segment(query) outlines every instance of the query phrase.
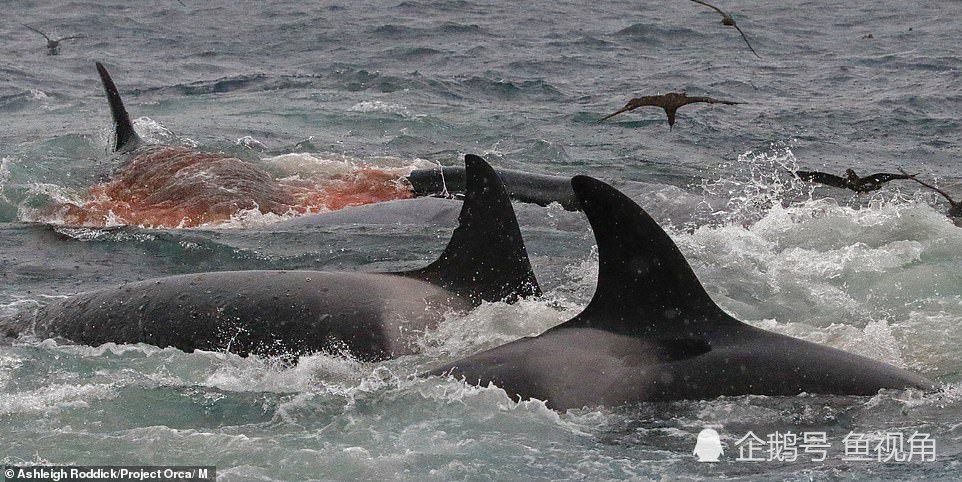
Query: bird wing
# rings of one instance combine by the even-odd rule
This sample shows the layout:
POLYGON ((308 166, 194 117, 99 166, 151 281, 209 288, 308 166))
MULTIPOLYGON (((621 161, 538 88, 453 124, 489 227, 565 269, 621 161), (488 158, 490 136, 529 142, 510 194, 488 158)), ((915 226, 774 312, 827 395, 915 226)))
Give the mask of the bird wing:
POLYGON ((731 25, 738 31, 748 47, 757 58, 761 59, 750 43, 743 31, 737 25, 731 15, 712 5, 700 0, 690 0, 696 3, 709 7, 713 9, 717 12, 722 15, 724 19, 728 19, 731 21, 731 25))
POLYGON ((811 182, 815 182, 826 185, 848 189, 849 187, 846 179, 835 175, 816 171, 795 171, 795 173, 800 179, 811 182))
POLYGON ((713 9, 723 16, 724 17, 728 17, 729 15, 725 12, 715 6, 700 0, 690 0, 692 1, 699 4, 706 6, 713 9))
POLYGON ((26 24, 23 24, 25 27, 43 36, 46 40, 51 41, 51 39, 43 32, 37 29, 26 24))
POLYGON ((80 39, 85 37, 84 35, 80 34, 81 35, 76 35, 64 37, 57 40, 57 42, 66 41, 64 40, 80 39))
POLYGON ((915 177, 917 175, 909 175, 900 169, 900 171, 914 181, 925 187, 930 189, 934 191, 944 197, 953 207, 959 204, 944 191, 932 185, 920 180, 915 177))
POLYGON ((721 100, 710 97, 704 96, 692 96, 690 97, 686 97, 686 104, 701 102, 713 104, 717 103, 721 104, 732 105, 741 104, 744 102, 729 101, 725 100, 721 100))
POLYGON ((617 111, 602 118, 598 121, 599 123, 610 118, 619 114, 633 109, 629 106, 625 106, 617 111))
POLYGON ((915 175, 910 175, 906 173, 899 174, 889 173, 877 173, 861 178, 862 183, 866 181, 876 183, 883 183, 888 182, 892 180, 905 179, 911 179, 915 177, 915 175))
POLYGON ((740 33, 746 44, 753 53, 757 58, 761 59, 761 58, 754 49, 749 42, 746 35, 744 33, 736 24, 731 25, 740 33))
POLYGON ((616 115, 643 106, 659 105, 652 101, 656 96, 645 96, 631 99, 624 107, 613 113, 602 118, 597 122, 601 122, 616 115))

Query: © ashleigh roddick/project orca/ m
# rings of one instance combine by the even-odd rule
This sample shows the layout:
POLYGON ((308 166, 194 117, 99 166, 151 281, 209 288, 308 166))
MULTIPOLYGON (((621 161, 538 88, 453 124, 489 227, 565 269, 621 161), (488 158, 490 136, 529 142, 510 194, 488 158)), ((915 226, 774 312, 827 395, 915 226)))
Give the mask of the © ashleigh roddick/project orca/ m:
POLYGON ((885 388, 932 388, 932 382, 911 372, 843 351, 755 328, 730 316, 713 302, 674 243, 646 212, 625 195, 597 179, 577 175, 571 183, 595 234, 600 258, 597 290, 587 307, 574 318, 535 337, 528 337, 454 362, 430 371, 427 375, 451 375, 477 385, 495 384, 514 398, 543 400, 554 409, 620 405, 637 402, 700 399, 751 394, 793 396, 801 393, 855 395, 872 395, 885 388))
POLYGON ((467 311, 485 301, 513 301, 521 297, 540 294, 508 195, 498 175, 480 156, 465 155, 467 189, 456 229, 439 259, 422 269, 393 273, 298 271, 252 271, 212 272, 166 277, 125 284, 114 288, 80 294, 40 309, 34 322, 34 334, 43 337, 59 336, 78 343, 96 346, 105 343, 142 343, 185 350, 227 351, 238 354, 295 355, 321 351, 348 352, 359 360, 374 361, 416 352, 416 338, 452 311, 467 311))

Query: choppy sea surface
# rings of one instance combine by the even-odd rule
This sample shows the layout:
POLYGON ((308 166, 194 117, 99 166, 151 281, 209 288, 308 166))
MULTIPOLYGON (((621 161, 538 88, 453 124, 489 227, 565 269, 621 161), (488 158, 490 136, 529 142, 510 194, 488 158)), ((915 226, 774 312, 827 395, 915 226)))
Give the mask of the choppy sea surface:
POLYGON ((77 228, 37 214, 52 203, 78 200, 111 173, 109 112, 93 63, 101 60, 109 67, 141 135, 149 140, 241 156, 280 178, 325 178, 365 166, 401 170, 459 163, 464 153, 480 154, 496 166, 562 175, 589 174, 622 187, 668 229, 715 300, 733 316, 759 327, 839 348, 924 374, 941 384, 935 393, 887 391, 871 397, 743 397, 554 412, 539 401, 510 400, 501 389, 411 376, 441 363, 544 330, 574 316, 593 294, 597 259, 590 230, 579 213, 515 204, 544 297, 514 304, 492 303, 449 319, 419 340, 424 353, 377 364, 317 353, 292 366, 283 360, 135 345, 82 346, 24 335, 0 341, 0 464, 215 465, 222 480, 465 479, 948 479, 957 477, 962 455, 962 231, 946 217, 947 201, 907 180, 867 195, 810 185, 788 175, 788 169, 872 172, 904 169, 962 199, 962 42, 962 2, 724 2, 762 58, 756 58, 716 12, 692 2, 442 1, 266 2, 186 1, 5 3, 0 42, 0 320, 71 294, 169 274, 235 269, 315 269, 381 271, 422 266, 441 252, 454 226, 352 222, 295 225, 273 216, 241 212, 225 224, 187 229, 77 228), (738 440, 747 434, 822 432, 831 445, 823 462, 800 449, 796 460, 739 461, 738 440), (927 434, 936 441, 935 461, 846 461, 845 436, 862 433, 876 445, 892 434, 927 434), (597 123, 632 97, 674 91, 734 100, 743 104, 684 106, 672 130, 659 109, 645 108, 597 123), (726 450, 718 463, 699 463, 691 453, 703 428, 717 429, 726 450), (57 37, 81 34, 48 56, 43 39, 23 22, 57 37))

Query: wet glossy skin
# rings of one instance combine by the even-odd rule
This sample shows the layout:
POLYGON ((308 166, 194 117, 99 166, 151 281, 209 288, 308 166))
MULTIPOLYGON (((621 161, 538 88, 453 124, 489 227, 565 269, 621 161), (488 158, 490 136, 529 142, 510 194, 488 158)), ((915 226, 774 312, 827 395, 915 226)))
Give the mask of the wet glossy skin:
POLYGON ((632 403, 686 399, 707 399, 748 394, 782 396, 793 396, 802 393, 873 395, 883 388, 907 388, 932 389, 932 383, 919 375, 849 353, 739 324, 720 329, 702 338, 704 346, 688 338, 634 337, 597 329, 557 327, 537 337, 523 339, 438 368, 429 374, 449 374, 473 384, 484 385, 491 382, 503 389, 514 399, 535 398, 546 401, 549 407, 561 410, 584 407, 615 406, 632 403))
POLYGON ((580 314, 538 336, 509 343, 431 370, 427 375, 451 375, 481 386, 492 383, 502 388, 513 398, 537 398, 557 409, 620 405, 641 402, 715 398, 719 396, 754 395, 790 396, 805 393, 852 395, 872 395, 885 388, 933 388, 931 381, 905 370, 846 352, 755 328, 728 315, 712 300, 671 238, 638 204, 605 183, 582 175, 572 178, 573 189, 594 231, 599 257, 598 285, 591 301, 580 314))
POLYGON ((126 284, 115 288, 82 294, 49 306, 40 313, 36 330, 38 336, 61 336, 75 342, 95 346, 105 343, 146 343, 162 347, 172 346, 184 350, 228 351, 239 354, 294 355, 323 351, 336 353, 344 351, 361 360, 379 360, 416 352, 416 337, 441 321, 445 313, 469 310, 473 304, 431 283, 395 275, 366 273, 339 273, 312 271, 243 271, 205 273, 169 277, 126 284))

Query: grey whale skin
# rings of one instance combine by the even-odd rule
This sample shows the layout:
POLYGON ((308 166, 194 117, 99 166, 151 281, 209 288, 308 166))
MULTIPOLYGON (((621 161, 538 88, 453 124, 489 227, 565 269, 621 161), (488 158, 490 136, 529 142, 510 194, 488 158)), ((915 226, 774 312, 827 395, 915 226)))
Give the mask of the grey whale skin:
POLYGON ((396 273, 325 272, 319 271, 250 271, 212 272, 174 276, 129 283, 110 289, 80 294, 40 309, 34 322, 34 332, 39 336, 59 336, 78 343, 97 346, 106 343, 143 343, 186 350, 227 350, 236 354, 293 355, 320 351, 347 352, 359 360, 381 360, 415 352, 414 339, 426 329, 436 325, 449 311, 466 311, 485 301, 513 301, 520 297, 540 294, 509 198, 496 172, 480 157, 466 155, 467 190, 459 218, 459 223, 441 257, 423 269, 396 273))
POLYGON ((541 334, 503 345, 434 369, 425 375, 451 375, 477 385, 495 384, 515 399, 538 398, 557 410, 644 402, 710 398, 751 394, 793 396, 803 392, 817 394, 872 395, 885 388, 933 388, 931 381, 905 370, 850 353, 752 327, 729 316, 711 300, 676 245, 642 208, 606 183, 584 176, 576 176, 571 183, 595 234, 599 255, 599 272, 597 290, 588 305, 578 316, 541 334))
MULTIPOLYGON (((580 206, 571 188, 570 177, 548 175, 508 169, 497 169, 498 173, 504 183, 511 198, 522 202, 544 206, 556 201, 567 211, 577 211, 580 206)), ((465 186, 465 168, 446 166, 413 170, 407 177, 416 196, 425 196, 444 195, 452 193, 463 193, 465 186)))

